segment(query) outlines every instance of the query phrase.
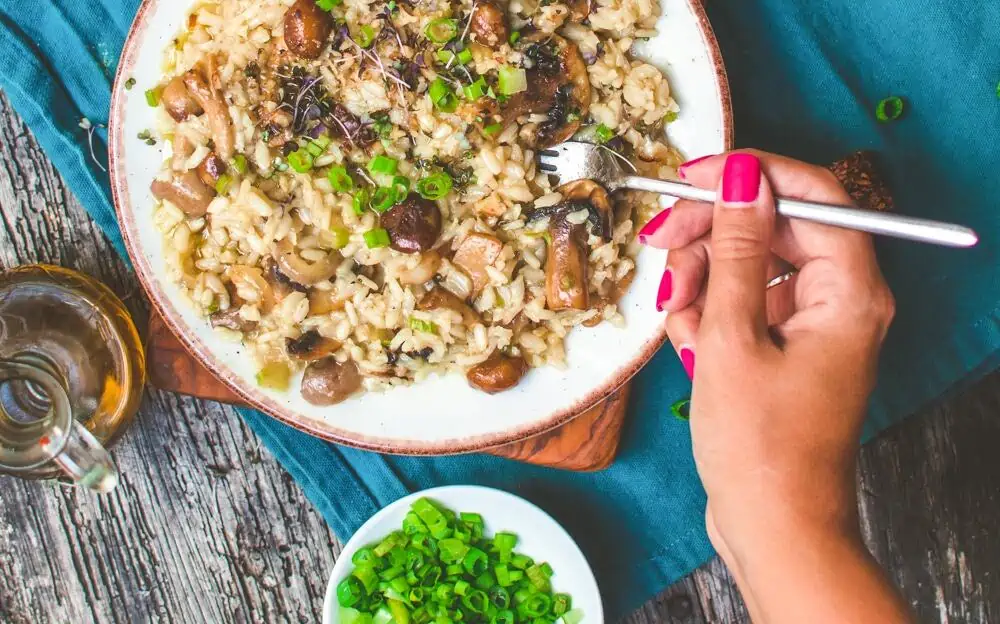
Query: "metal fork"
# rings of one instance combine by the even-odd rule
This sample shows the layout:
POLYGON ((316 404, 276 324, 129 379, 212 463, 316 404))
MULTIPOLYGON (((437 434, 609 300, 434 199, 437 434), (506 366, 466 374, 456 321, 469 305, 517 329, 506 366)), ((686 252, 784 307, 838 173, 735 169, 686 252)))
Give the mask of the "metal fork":
MULTIPOLYGON (((691 186, 685 183, 647 178, 635 175, 636 169, 627 159, 607 147, 581 142, 567 142, 539 152, 540 169, 559 178, 560 184, 582 179, 590 179, 600 183, 610 192, 625 188, 658 193, 684 199, 713 203, 716 199, 716 191, 691 186)), ((776 198, 776 210, 779 215, 853 230, 952 247, 973 247, 978 241, 978 236, 973 230, 960 225, 917 218, 862 210, 853 207, 783 198, 776 198)))

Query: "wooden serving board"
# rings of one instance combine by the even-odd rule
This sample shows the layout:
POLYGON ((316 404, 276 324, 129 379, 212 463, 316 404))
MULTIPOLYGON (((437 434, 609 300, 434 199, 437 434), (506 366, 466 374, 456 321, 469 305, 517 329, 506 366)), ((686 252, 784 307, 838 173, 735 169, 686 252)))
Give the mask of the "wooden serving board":
MULTIPOLYGON (((626 384, 607 399, 560 428, 533 438, 490 450, 491 454, 533 464, 574 471, 596 471, 610 466, 617 454, 625 418, 630 384, 626 384)), ((153 312, 150 319, 147 347, 147 362, 150 382, 154 387, 200 398, 234 404, 242 403, 241 399, 190 355, 157 314, 153 312)), ((878 173, 874 156, 869 152, 859 152, 829 167, 845 186, 859 206, 875 210, 891 210, 892 199, 878 173)))

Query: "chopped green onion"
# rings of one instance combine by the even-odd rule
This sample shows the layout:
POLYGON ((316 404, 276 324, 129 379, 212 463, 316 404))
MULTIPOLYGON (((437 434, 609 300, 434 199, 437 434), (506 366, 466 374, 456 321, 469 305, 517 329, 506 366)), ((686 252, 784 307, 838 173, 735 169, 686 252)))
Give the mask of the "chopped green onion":
POLYGON ((417 185, 417 191, 424 199, 435 200, 443 198, 451 191, 453 184, 453 179, 446 173, 442 172, 427 177, 419 181, 417 185))
POLYGON ((615 134, 613 130, 603 124, 599 124, 594 131, 597 141, 601 144, 607 143, 614 138, 615 134))
POLYGON ((464 65, 469 63, 472 59, 472 52, 467 48, 466 48, 456 53, 450 50, 441 49, 437 51, 436 56, 439 62, 447 66, 454 64, 464 65))
POLYGON ((483 77, 479 77, 476 81, 463 87, 463 92, 466 99, 473 101, 485 96, 487 88, 486 82, 483 77))
MULTIPOLYGON (((437 326, 434 322, 426 321, 411 316, 408 321, 409 327, 415 331, 425 333, 436 333, 437 326)), ((469 548, 463 554, 461 558, 454 561, 464 561, 469 555, 469 548)), ((445 561, 443 557, 441 561, 445 561)))
POLYGON ((390 188, 392 189, 394 200, 394 204, 398 204, 405 200, 409 193, 411 183, 409 178, 402 176, 394 176, 390 188))
POLYGON ((126 90, 130 90, 135 86, 136 82, 135 78, 129 77, 124 84, 124 86, 126 90))
POLYGON ((892 96, 884 99, 879 102, 876 108, 876 117, 879 122, 886 123, 899 119, 902 115, 905 107, 904 101, 901 97, 892 96))
POLYGON ((289 166, 295 171, 299 173, 305 173, 312 169, 312 167, 314 160, 312 155, 304 149, 300 149, 288 155, 287 160, 289 166))
POLYGON ((327 135, 323 135, 318 138, 309 142, 306 146, 306 149, 312 156, 317 157, 321 156, 326 150, 331 143, 331 139, 327 135))
POLYGON ((487 137, 492 136, 502 131, 503 127, 502 123, 496 123, 485 126, 481 132, 487 137))
POLYGON ((520 570, 524 570, 533 565, 534 563, 533 559, 525 555, 521 554, 517 554, 512 557, 511 561, 511 565, 515 568, 520 570))
POLYGON ((690 399, 685 399, 675 402, 670 409, 674 417, 680 420, 688 421, 690 417, 690 399))
POLYGON ((425 34, 433 43, 445 43, 456 37, 458 33, 458 21, 454 19, 442 18, 438 18, 431 21, 425 29, 425 34))
POLYGON ((332 11, 333 8, 341 4, 343 0, 316 0, 316 3, 319 8, 327 12, 332 11))
POLYGON ((375 32, 372 26, 366 24, 366 25, 361 26, 355 38, 358 44, 363 48, 368 48, 373 44, 375 37, 375 32))
POLYGON ((380 214, 388 210, 397 203, 395 189, 392 187, 378 187, 375 191, 371 199, 371 207, 375 212, 380 214))
POLYGON ((348 230, 342 227, 335 227, 331 229, 333 237, 332 245, 335 250, 343 249, 348 243, 350 238, 350 234, 348 230))
POLYGON ((374 174, 380 173, 390 175, 394 175, 397 170, 398 162, 396 159, 383 155, 378 155, 371 159, 367 166, 368 171, 374 174))
POLYGON ((343 607, 349 607, 354 605, 361 601, 364 596, 364 589, 360 581, 355 576, 349 576, 338 584, 337 591, 338 603, 343 607))
POLYGON ((353 190, 354 186, 354 182, 348 173, 345 167, 341 166, 335 166, 330 168, 327 175, 328 180, 335 191, 342 192, 349 192, 353 190))
POLYGON ((367 189, 361 188, 355 194, 352 203, 352 207, 356 215, 361 216, 368 209, 370 202, 370 195, 367 189))
POLYGON ((374 249, 387 247, 390 243, 390 239, 387 231, 382 228, 375 228, 364 233, 363 238, 366 244, 369 249, 374 249))
POLYGON ((516 546, 517 540, 517 536, 509 533, 500 532, 494 536, 493 545, 499 557, 500 561, 505 563, 509 561, 512 555, 514 547, 516 546))
POLYGON ((472 51, 468 48, 464 48, 458 52, 457 58, 458 62, 462 64, 467 64, 472 61, 472 51))
POLYGON ((232 166, 237 172, 242 175, 246 174, 247 170, 247 161, 246 157, 242 154, 237 154, 233 157, 232 166))
POLYGON ((516 44, 521 37, 521 31, 512 31, 508 39, 510 44, 512 45, 516 44))
POLYGON ((672 123, 678 119, 679 113, 676 111, 669 111, 664 117, 664 123, 668 124, 672 123))
POLYGON ((568 594, 558 593, 553 596, 552 614, 556 616, 561 616, 572 608, 572 599, 568 594))
POLYGON ((228 175, 224 174, 217 179, 215 186, 216 193, 222 196, 226 194, 232 182, 232 178, 228 175))
POLYGON ((443 79, 439 77, 432 82, 429 88, 428 93, 433 105, 437 108, 445 112, 453 112, 457 107, 458 102, 451 88, 443 79))
POLYGON ((161 100, 162 88, 157 86, 156 88, 145 91, 145 96, 147 103, 150 107, 155 107, 159 106, 161 100))
POLYGON ((510 95, 527 90, 527 79, 525 69, 505 65, 500 67, 498 75, 498 85, 500 93, 504 95, 510 95))

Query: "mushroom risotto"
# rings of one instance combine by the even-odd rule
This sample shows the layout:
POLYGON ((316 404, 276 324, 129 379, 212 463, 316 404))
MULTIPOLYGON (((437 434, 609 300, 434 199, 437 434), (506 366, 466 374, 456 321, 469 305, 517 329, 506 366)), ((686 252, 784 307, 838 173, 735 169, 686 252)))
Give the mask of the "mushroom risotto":
POLYGON ((580 181, 557 187, 536 165, 536 151, 571 138, 603 144, 627 158, 646 176, 674 177, 679 154, 664 143, 664 128, 677 114, 663 73, 630 54, 635 40, 651 36, 660 9, 653 0, 458 0, 213 0, 198 3, 166 54, 162 84, 145 95, 158 110, 159 127, 151 130, 172 147, 161 176, 152 184, 158 228, 164 233, 170 274, 212 326, 241 340, 258 365, 258 384, 282 391, 298 380, 304 399, 319 406, 337 403, 357 392, 413 382, 435 372, 459 371, 473 387, 492 394, 513 387, 533 367, 565 364, 564 338, 574 326, 625 322, 615 304, 633 279, 637 229, 657 210, 657 197, 631 191, 610 197, 596 182, 580 181))

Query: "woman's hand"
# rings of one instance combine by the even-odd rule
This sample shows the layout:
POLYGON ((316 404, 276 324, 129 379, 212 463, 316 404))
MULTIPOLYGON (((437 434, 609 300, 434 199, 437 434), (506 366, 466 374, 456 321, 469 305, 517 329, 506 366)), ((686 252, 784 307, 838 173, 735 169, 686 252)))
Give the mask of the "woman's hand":
POLYGON ((680 168, 683 179, 699 187, 718 188, 720 199, 715 206, 681 200, 666 217, 658 216, 639 234, 643 243, 671 250, 657 300, 658 308, 669 311, 668 334, 693 382, 691 426, 696 464, 708 494, 707 525, 714 544, 734 572, 755 618, 765 621, 902 621, 906 613, 861 544, 857 515, 854 469, 866 404, 874 384, 878 354, 894 312, 893 300, 878 268, 870 239, 866 234, 775 217, 774 194, 828 203, 850 203, 850 198, 831 173, 823 169, 772 155, 744 152, 696 160, 680 168), (767 282, 794 266, 799 272, 790 280, 768 291, 767 282), (804 600, 803 611, 794 608, 793 593, 804 600), (855 617, 851 603, 862 608, 855 617))

